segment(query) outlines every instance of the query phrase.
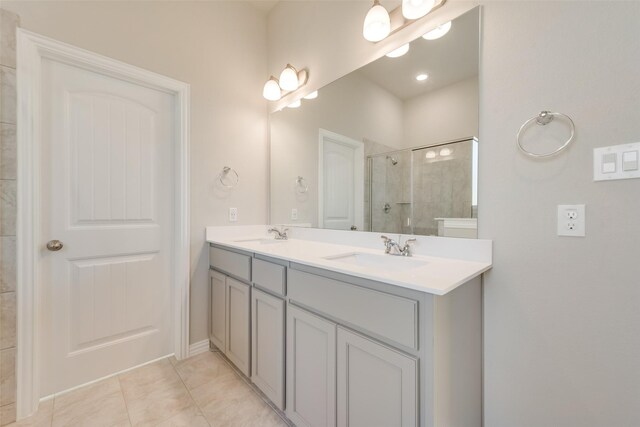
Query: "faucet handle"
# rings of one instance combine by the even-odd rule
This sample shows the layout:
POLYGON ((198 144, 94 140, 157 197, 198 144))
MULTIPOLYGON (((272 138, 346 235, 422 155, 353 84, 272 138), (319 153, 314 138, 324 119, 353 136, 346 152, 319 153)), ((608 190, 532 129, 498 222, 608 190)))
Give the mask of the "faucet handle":
POLYGON ((405 245, 407 245, 407 246, 416 242, 416 238, 410 238, 412 239, 408 239, 405 241, 405 245))
POLYGON ((391 240, 392 239, 390 239, 386 236, 385 235, 381 235, 380 238, 384 240, 385 244, 391 240))

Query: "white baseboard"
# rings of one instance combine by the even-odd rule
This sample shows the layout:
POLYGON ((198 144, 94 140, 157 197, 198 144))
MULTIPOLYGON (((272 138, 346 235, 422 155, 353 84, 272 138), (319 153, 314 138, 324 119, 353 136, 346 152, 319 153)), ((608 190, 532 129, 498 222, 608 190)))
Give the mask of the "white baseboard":
POLYGON ((196 343, 190 344, 188 357, 195 356, 195 355, 209 351, 210 347, 209 340, 207 339, 196 343))

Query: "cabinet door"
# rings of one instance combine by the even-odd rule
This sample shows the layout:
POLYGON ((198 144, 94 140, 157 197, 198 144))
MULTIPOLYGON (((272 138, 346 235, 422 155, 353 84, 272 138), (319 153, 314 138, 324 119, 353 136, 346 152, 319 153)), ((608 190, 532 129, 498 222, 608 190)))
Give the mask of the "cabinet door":
POLYGON ((336 325, 328 321, 288 304, 287 309, 287 369, 286 410, 287 417, 299 427, 316 427, 335 426, 336 418, 335 406, 336 392, 335 378, 336 368, 335 353, 336 325))
POLYGON ((221 351, 225 351, 226 317, 226 284, 225 280, 226 276, 214 270, 210 270, 209 274, 210 286, 210 341, 221 351))
POLYGON ((226 276, 226 282, 227 286, 226 293, 226 339, 225 354, 230 361, 243 373, 248 376, 250 375, 250 286, 226 276))
POLYGON ((418 421, 417 360, 362 336, 338 327, 337 340, 337 416, 338 426, 361 427, 381 426, 394 427, 416 426, 418 421))
POLYGON ((251 381, 279 408, 284 410, 284 355, 285 349, 284 336, 285 332, 284 301, 253 288, 252 293, 252 371, 251 381))

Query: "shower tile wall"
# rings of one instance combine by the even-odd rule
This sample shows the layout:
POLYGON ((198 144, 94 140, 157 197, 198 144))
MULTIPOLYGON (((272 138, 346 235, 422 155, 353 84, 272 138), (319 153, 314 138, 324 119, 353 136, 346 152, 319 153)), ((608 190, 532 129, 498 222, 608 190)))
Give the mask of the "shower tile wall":
POLYGON ((15 256, 16 246, 16 89, 16 43, 15 34, 19 21, 18 16, 0 8, 0 425, 7 425, 15 420, 16 385, 15 366, 16 344, 16 260, 15 256))
POLYGON ((433 218, 468 218, 473 216, 472 203, 472 142, 465 142, 446 145, 453 153, 447 157, 438 155, 432 159, 426 159, 427 150, 439 153, 440 147, 436 149, 422 149, 413 152, 413 191, 414 215, 413 219, 414 233, 423 235, 437 235, 438 231, 437 223, 433 218))
POLYGON ((411 213, 411 181, 411 151, 395 152, 391 156, 398 162, 394 165, 386 155, 375 156, 372 160, 372 172, 371 176, 373 188, 371 195, 372 201, 372 231, 391 233, 411 233, 411 226, 407 221, 411 213), (389 205, 389 211, 385 212, 385 204, 389 205))

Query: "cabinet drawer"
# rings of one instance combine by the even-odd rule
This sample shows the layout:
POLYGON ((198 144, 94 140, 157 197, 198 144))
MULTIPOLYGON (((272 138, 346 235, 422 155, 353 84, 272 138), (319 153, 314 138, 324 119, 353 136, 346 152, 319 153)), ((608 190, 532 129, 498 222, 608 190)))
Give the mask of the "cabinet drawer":
POLYGON ((210 247, 209 255, 210 261, 210 265, 214 268, 220 270, 238 278, 247 281, 251 281, 251 256, 245 255, 215 247, 210 247))
POLYGON ((316 311, 347 322, 348 326, 364 330, 375 336, 386 339, 411 349, 418 350, 418 301, 339 281, 296 270, 288 269, 287 289, 289 298, 316 311))
POLYGON ((262 288, 283 296, 286 295, 285 281, 286 275, 286 269, 284 266, 254 258, 252 261, 252 275, 253 283, 262 288))

